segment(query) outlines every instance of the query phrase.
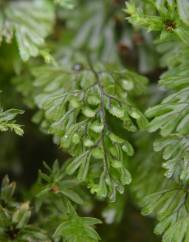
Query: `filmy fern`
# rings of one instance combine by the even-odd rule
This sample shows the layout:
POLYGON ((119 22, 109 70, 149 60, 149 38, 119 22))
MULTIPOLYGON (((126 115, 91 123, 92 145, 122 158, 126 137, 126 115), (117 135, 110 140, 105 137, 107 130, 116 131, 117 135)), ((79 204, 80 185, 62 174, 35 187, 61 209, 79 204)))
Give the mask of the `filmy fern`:
POLYGON ((16 124, 15 119, 14 121, 15 117, 19 114, 22 114, 23 112, 19 110, 15 109, 11 109, 4 111, 1 107, 0 112, 0 131, 4 131, 11 130, 15 132, 15 133, 19 135, 23 135, 23 131, 21 126, 18 124, 16 124))
POLYGON ((34 84, 40 93, 35 98, 36 105, 44 112, 45 122, 42 120, 42 126, 55 136, 55 141, 59 144, 71 154, 74 158, 67 162, 66 168, 67 174, 72 174, 77 171, 77 176, 80 181, 87 181, 92 192, 96 192, 100 196, 105 197, 109 194, 114 200, 117 190, 122 193, 125 185, 131 183, 131 177, 126 167, 126 156, 133 156, 133 147, 128 141, 117 135, 115 130, 111 126, 111 120, 114 119, 119 125, 122 130, 135 131, 139 128, 144 128, 147 122, 145 117, 133 104, 129 98, 129 92, 140 92, 145 89, 146 79, 128 70, 121 71, 119 68, 110 73, 107 67, 100 65, 94 66, 90 61, 81 63, 82 57, 80 57, 80 63, 77 64, 77 58, 74 65, 70 64, 51 67, 41 67, 33 70, 33 72, 36 77, 34 84))
POLYGON ((16 2, 7 1, 7 3, 3 1, 0 6, 1 6, 0 13, 0 40, 2 41, 5 39, 6 42, 10 43, 15 35, 19 50, 21 58, 25 61, 29 59, 29 57, 39 55, 40 49, 44 44, 44 40, 47 36, 51 30, 54 16, 53 6, 49 2, 44 0, 32 1, 23 1, 16 2))
MULTIPOLYGON (((0 241, 33 242, 84 242, 97 242, 101 239, 95 229, 95 225, 101 226, 102 221, 89 215, 102 216, 107 224, 120 222, 124 215, 125 200, 129 199, 142 209, 142 215, 149 215, 158 221, 155 227, 155 233, 162 236, 162 242, 189 242, 189 202, 188 194, 189 172, 189 12, 189 0, 130 0, 126 1, 94 0, 34 0, 30 1, 22 0, 0 0, 0 52, 1 88, 12 105, 19 108, 8 109, 10 104, 5 99, 4 109, 0 109, 0 131, 9 136, 5 131, 12 130, 19 136, 23 135, 22 124, 16 124, 17 115, 22 114, 23 125, 26 125, 26 136, 27 142, 23 142, 24 137, 16 139, 15 144, 19 151, 16 156, 25 157, 25 146, 32 146, 33 138, 42 139, 49 135, 50 144, 43 154, 43 148, 39 143, 40 157, 47 159, 43 169, 38 163, 39 174, 31 189, 19 187, 15 193, 16 185, 6 176, 2 181, 0 197, 0 241), (55 154, 57 160, 51 166, 49 159, 55 154), (59 149, 52 153, 48 150, 55 149, 50 139, 59 149), (96 202, 104 204, 95 211, 96 202), (160 88, 155 84, 158 75, 160 88), (145 73, 148 77, 141 75, 145 73)), ((21 169, 17 166, 11 177, 17 178, 21 169)), ((105 237, 104 241, 116 241, 105 237)))
POLYGON ((155 232, 159 234, 163 234, 163 242, 180 241, 188 241, 188 193, 187 189, 188 181, 188 94, 188 77, 187 73, 188 65, 188 39, 189 29, 188 14, 186 14, 188 7, 188 1, 145 1, 137 10, 136 5, 137 1, 130 1, 127 6, 127 11, 131 16, 130 21, 139 26, 144 27, 151 31, 158 31, 160 35, 156 35, 156 41, 163 56, 161 62, 169 68, 160 78, 160 84, 174 91, 163 99, 160 104, 148 109, 146 113, 147 117, 152 119, 149 125, 149 131, 152 132, 159 130, 162 137, 153 143, 155 151, 163 151, 163 167, 167 170, 164 175, 170 180, 166 186, 159 191, 147 197, 144 202, 144 208, 143 213, 148 214, 152 213, 157 216, 159 223, 156 227, 155 232), (179 58, 182 54, 183 58, 179 58))

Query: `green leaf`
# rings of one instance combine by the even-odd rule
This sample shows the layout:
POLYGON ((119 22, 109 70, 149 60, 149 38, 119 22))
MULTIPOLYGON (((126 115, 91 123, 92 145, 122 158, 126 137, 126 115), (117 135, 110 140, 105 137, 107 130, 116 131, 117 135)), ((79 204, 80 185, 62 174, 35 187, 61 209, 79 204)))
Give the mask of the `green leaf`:
POLYGON ((86 117, 91 118, 95 116, 96 114, 95 110, 90 109, 89 107, 85 107, 85 109, 84 107, 82 111, 83 113, 86 117))
POLYGON ((90 125, 90 129, 96 133, 101 133, 104 127, 103 128, 103 123, 102 125, 99 121, 95 121, 90 125))
POLYGON ((129 142, 124 142, 124 144, 122 146, 123 151, 127 153, 129 155, 127 156, 132 156, 134 154, 134 150, 132 146, 129 142))

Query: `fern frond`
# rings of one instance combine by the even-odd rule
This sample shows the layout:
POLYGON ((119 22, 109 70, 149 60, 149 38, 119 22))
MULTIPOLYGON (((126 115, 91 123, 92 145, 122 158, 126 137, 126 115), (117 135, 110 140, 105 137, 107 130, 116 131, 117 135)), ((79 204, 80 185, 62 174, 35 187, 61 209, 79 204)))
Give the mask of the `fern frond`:
POLYGON ((54 196, 61 197, 62 195, 62 199, 66 198, 69 199, 77 204, 82 204, 83 202, 82 198, 80 196, 76 191, 77 183, 74 179, 68 179, 64 178, 66 177, 63 167, 61 167, 57 161, 55 161, 52 168, 51 168, 46 165, 45 165, 49 174, 44 173, 40 171, 39 176, 39 191, 37 195, 37 197, 44 199, 49 199, 49 198, 52 193, 53 197, 56 197, 54 196))
POLYGON ((40 0, 26 1, 22 0, 17 2, 9 2, 4 5, 0 11, 0 37, 1 41, 5 39, 6 42, 10 43, 15 35, 17 42, 21 58, 25 61, 29 59, 29 57, 34 57, 39 55, 40 49, 44 44, 44 40, 50 32, 53 24, 54 18, 54 13, 53 6, 49 2, 44 0, 40 0))
POLYGON ((121 124, 121 128, 132 132, 145 127, 147 122, 144 116, 134 105, 128 96, 131 91, 140 93, 144 89, 147 80, 131 71, 115 69, 110 73, 110 68, 101 65, 96 67, 91 64, 86 62, 68 66, 63 65, 52 67, 42 67, 34 70, 34 74, 36 78, 34 85, 40 90, 40 94, 36 96, 35 100, 38 107, 44 112, 46 125, 48 128, 49 133, 53 134, 57 143, 69 152, 73 157, 67 164, 67 172, 70 174, 77 172, 79 180, 84 181, 88 180, 92 192, 96 192, 99 195, 105 197, 109 194, 114 197, 117 190, 122 193, 125 185, 130 183, 131 179, 124 160, 125 155, 129 156, 133 155, 133 149, 130 143, 118 135, 112 130, 109 119, 114 119, 121 124))
POLYGON ((162 136, 166 136, 172 133, 187 134, 188 132, 188 118, 189 106, 188 102, 189 88, 187 87, 176 93, 170 95, 163 100, 162 103, 154 107, 148 109, 146 113, 146 115, 150 118, 154 118, 151 122, 149 126, 149 131, 153 132, 159 129, 161 130, 161 134, 162 136))
POLYGON ((23 130, 21 126, 22 125, 16 124, 16 123, 14 119, 18 114, 22 114, 23 112, 20 110, 15 109, 11 109, 4 111, 1 107, 0 112, 0 131, 6 131, 10 130, 15 132, 15 133, 19 135, 23 135, 23 130))
MULTIPOLYGON (((189 34, 188 21, 188 15, 186 11, 188 7, 188 1, 178 1, 144 1, 137 7, 137 1, 130 1, 127 6, 127 11, 130 15, 130 21, 140 27, 144 27, 151 31, 157 31, 156 42, 159 44, 158 49, 162 55, 162 65, 168 68, 160 78, 160 84, 171 89, 171 94, 164 98, 161 103, 148 109, 146 113, 147 117, 151 119, 149 126, 149 131, 154 132, 159 130, 162 137, 154 142, 154 150, 158 152, 161 151, 164 161, 159 158, 159 164, 163 166, 166 170, 164 179, 162 175, 162 182, 146 197, 141 205, 144 206, 143 213, 145 216, 150 214, 158 218, 159 222, 155 229, 155 233, 161 234, 163 238, 163 242, 185 242, 189 240, 188 233, 189 224, 188 215, 188 173, 189 160, 188 159, 188 121, 189 111, 188 106, 189 102, 188 97, 189 92, 188 73, 188 38, 189 34)), ((141 180, 136 179, 135 191, 139 186, 139 182, 146 179, 141 176, 141 180)), ((157 160, 152 155, 153 161, 157 160)), ((139 200, 142 199, 142 195, 140 195, 139 200)))
POLYGON ((93 226, 101 223, 101 221, 95 218, 86 217, 82 217, 78 216, 72 208, 67 216, 68 217, 63 218, 63 222, 59 225, 55 232, 53 236, 55 238, 63 238, 68 242, 76 241, 79 242, 83 242, 84 239, 87 242, 96 242, 100 240, 100 238, 96 231, 94 230, 93 226))
POLYGON ((8 177, 7 176, 3 179, 2 183, 0 197, 1 202, 0 203, 0 226, 1 228, 0 233, 0 237, 1 241, 9 241, 13 240, 18 241, 27 241, 31 240, 35 241, 39 240, 43 242, 47 241, 49 238, 46 232, 43 230, 34 225, 29 223, 29 221, 31 218, 31 210, 29 202, 19 203, 15 202, 13 197, 15 190, 16 186, 16 182, 10 182, 8 177))
POLYGON ((155 228, 155 233, 159 235, 163 234, 162 241, 165 242, 176 242, 180 241, 184 242, 188 241, 189 237, 188 232, 189 224, 188 215, 189 217, 188 208, 188 192, 184 189, 178 185, 173 183, 173 184, 168 185, 166 189, 160 191, 152 194, 148 196, 144 199, 144 208, 142 211, 143 215, 155 214, 159 222, 155 228))
POLYGON ((163 163, 163 167, 168 171, 164 174, 169 178, 173 177, 175 180, 179 181, 179 180, 186 184, 189 178, 188 174, 189 170, 189 163, 188 136, 185 136, 173 135, 166 138, 164 138, 158 139, 154 144, 154 150, 157 151, 163 151, 162 154, 164 160, 166 160, 167 161, 163 163))
POLYGON ((144 3, 139 3, 139 7, 137 4, 137 1, 130 1, 127 5, 126 12, 130 15, 129 20, 130 22, 139 27, 143 27, 151 31, 155 31, 160 32, 158 39, 160 42, 171 40, 181 40, 184 44, 188 45, 188 38, 189 34, 188 33, 189 27, 186 18, 185 12, 188 7, 187 1, 179 1, 173 0, 175 1, 144 1, 144 3))

